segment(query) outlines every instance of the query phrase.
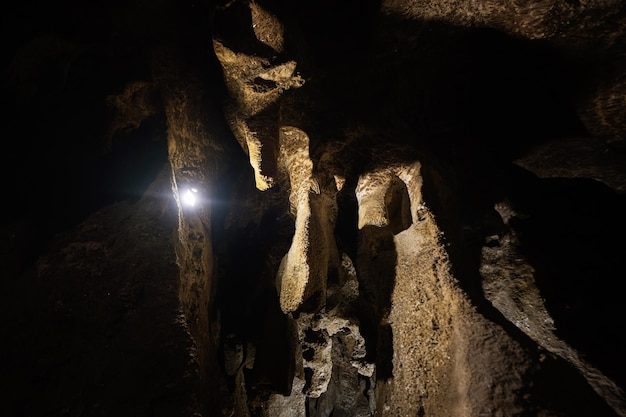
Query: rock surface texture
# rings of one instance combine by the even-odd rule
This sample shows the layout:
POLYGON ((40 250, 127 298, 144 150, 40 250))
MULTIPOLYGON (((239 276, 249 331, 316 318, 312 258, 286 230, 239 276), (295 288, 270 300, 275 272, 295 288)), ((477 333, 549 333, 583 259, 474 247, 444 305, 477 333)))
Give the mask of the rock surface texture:
POLYGON ((19 417, 174 416, 205 417, 626 417, 626 312, 621 291, 626 265, 626 5, 619 0, 445 0, 309 1, 262 0, 130 2, 10 3, 2 17, 4 123, 8 158, 3 165, 6 210, 2 223, 2 415, 19 417))

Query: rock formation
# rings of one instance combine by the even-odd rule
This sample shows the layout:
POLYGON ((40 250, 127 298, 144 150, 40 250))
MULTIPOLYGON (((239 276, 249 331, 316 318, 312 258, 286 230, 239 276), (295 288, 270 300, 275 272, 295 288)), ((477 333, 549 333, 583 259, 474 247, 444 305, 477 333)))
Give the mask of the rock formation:
POLYGON ((626 85, 624 81, 626 6, 619 1, 539 1, 401 0, 324 2, 275 0, 207 2, 165 0, 157 3, 11 4, 3 20, 5 51, 3 87, 11 157, 4 169, 8 211, 3 222, 3 375, 9 386, 3 408, 11 416, 233 416, 250 417, 395 416, 589 416, 626 417, 623 305, 619 290, 626 268, 623 260, 626 199, 626 85))

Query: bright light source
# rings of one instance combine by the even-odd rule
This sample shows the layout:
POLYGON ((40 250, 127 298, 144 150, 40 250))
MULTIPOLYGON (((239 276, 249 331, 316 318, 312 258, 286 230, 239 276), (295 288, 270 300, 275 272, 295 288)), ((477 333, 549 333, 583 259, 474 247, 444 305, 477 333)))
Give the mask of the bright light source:
POLYGON ((192 207, 196 205, 197 199, 198 190, 195 188, 188 188, 184 193, 182 197, 182 201, 187 205, 192 207))

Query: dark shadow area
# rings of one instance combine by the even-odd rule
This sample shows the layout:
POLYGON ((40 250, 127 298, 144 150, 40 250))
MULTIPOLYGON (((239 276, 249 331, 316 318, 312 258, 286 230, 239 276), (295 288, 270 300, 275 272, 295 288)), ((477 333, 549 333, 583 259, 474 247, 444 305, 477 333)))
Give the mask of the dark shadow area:
POLYGON ((618 417, 615 411, 593 391, 584 378, 569 364, 560 358, 548 355, 541 360, 539 367, 532 374, 533 384, 529 384, 527 394, 535 409, 526 411, 523 416, 535 417, 538 410, 550 410, 557 415, 572 417, 587 417, 592 415, 599 417, 618 417))
POLYGON ((79 27, 88 20, 87 16, 70 23, 73 17, 63 14, 63 9, 47 10, 48 6, 41 4, 36 13, 25 5, 16 6, 14 21, 7 22, 16 32, 9 36, 15 43, 3 58, 7 60, 2 87, 2 98, 4 102, 3 124, 10 133, 10 163, 3 164, 2 175, 11 179, 7 184, 6 192, 9 198, 3 223, 21 219, 35 229, 29 236, 29 263, 37 257, 53 235, 76 225, 92 213, 115 201, 128 200, 136 201, 156 178, 167 157, 163 120, 149 119, 135 132, 129 131, 119 136, 119 142, 108 152, 104 136, 113 117, 112 109, 108 107, 106 98, 130 79, 145 77, 147 66, 144 53, 137 53, 130 44, 123 48, 107 47, 98 43, 110 28, 99 27, 95 23, 79 27), (14 28, 22 23, 24 27, 14 28), (36 54, 43 52, 43 58, 36 54))
POLYGON ((481 146, 489 150, 483 157, 495 157, 510 161, 523 154, 533 146, 543 142, 565 137, 589 136, 577 114, 576 106, 577 92, 587 70, 586 65, 563 57, 550 44, 538 41, 522 41, 512 39, 495 31, 479 31, 472 36, 471 46, 459 45, 467 50, 468 63, 472 63, 466 69, 469 89, 464 99, 467 112, 463 121, 467 134, 481 146))
POLYGON ((225 46, 236 53, 241 53, 252 56, 261 56, 269 59, 277 54, 272 48, 261 42, 256 37, 253 28, 253 23, 250 9, 247 1, 233 1, 224 3, 215 10, 213 37, 225 46))
MULTIPOLYGON (((165 120, 161 115, 146 120, 136 129, 126 132, 120 133, 113 138, 112 149, 100 162, 91 168, 94 173, 95 178, 93 182, 82 176, 80 185, 82 198, 92 202, 92 206, 103 206, 116 201, 128 201, 132 203, 137 202, 163 165, 168 163, 167 145, 165 120)), ((91 207, 87 206, 84 210, 89 211, 91 207)), ((88 171, 86 166, 83 171, 88 171)))
POLYGON ((512 198, 522 215, 511 220, 511 225, 519 236, 522 250, 536 271, 535 276, 547 308, 554 320, 557 335, 583 354, 585 359, 622 387, 626 383, 626 364, 623 353, 626 349, 625 328, 623 319, 626 315, 622 294, 622 280, 626 273, 623 262, 626 246, 623 237, 626 233, 626 198, 599 182, 589 179, 540 179, 520 169, 519 174, 513 178, 512 198))
POLYGON ((295 59, 305 68, 305 72, 323 70, 331 62, 340 66, 347 65, 352 65, 351 58, 366 49, 373 38, 374 33, 372 30, 379 18, 380 0, 350 0, 338 2, 329 2, 310 0, 294 2, 287 0, 264 0, 259 3, 280 18, 285 24, 285 48, 292 54, 291 59, 295 59))
MULTIPOLYGON (((244 369, 249 399, 270 393, 290 394, 295 368, 295 354, 297 342, 297 333, 294 323, 281 310, 275 286, 275 273, 282 258, 289 248, 295 228, 294 221, 282 201, 276 205, 263 208, 249 206, 255 200, 251 195, 262 192, 255 189, 249 165, 247 169, 233 172, 233 177, 226 177, 214 198, 222 202, 212 217, 215 225, 213 236, 218 278, 215 300, 215 309, 219 311, 222 343, 234 338, 246 349, 246 355, 253 355, 253 365, 251 369, 244 369), (248 225, 227 222, 237 219, 237 213, 243 210, 252 210, 248 225), (262 217, 256 220, 256 213, 262 213, 262 217), (247 351, 248 347, 254 347, 255 352, 247 351), (223 186, 230 182, 230 187, 223 186)), ((264 193, 269 194, 279 192, 272 189, 264 193)), ((239 164, 247 164, 247 160, 241 160, 239 164)), ((240 165, 233 161, 233 166, 240 165)))
MULTIPOLYGON (((268 288, 274 288, 275 272, 284 254, 288 251, 295 226, 293 218, 284 215, 286 207, 278 206, 267 209, 259 224, 252 222, 245 226, 239 228, 234 225, 222 229, 217 226, 214 234, 215 242, 214 250, 218 263, 218 274, 219 278, 216 300, 217 305, 222 313, 222 326, 224 332, 234 331, 253 334, 258 328, 258 320, 263 320, 263 314, 256 314, 255 310, 264 311, 268 288)), ((232 211, 250 209, 243 199, 230 202, 232 211)))
MULTIPOLYGON (((313 69, 314 92, 309 94, 325 104, 328 115, 342 115, 334 124, 361 123, 391 134, 401 128, 410 133, 404 140, 395 136, 394 141, 407 140, 421 151, 431 151, 456 163, 481 164, 483 160, 509 161, 534 144, 564 136, 587 134, 576 113, 575 105, 577 92, 590 64, 567 57, 547 42, 516 39, 492 29, 464 29, 436 22, 420 22, 404 20, 391 16, 380 16, 372 23, 379 35, 375 38, 366 36, 358 40, 359 47, 344 48, 347 57, 335 57, 329 48, 325 61, 313 69)), ((351 35, 343 34, 338 40, 351 39, 351 35)))
POLYGON ((469 31, 453 45, 448 57, 452 60, 442 70, 443 74, 461 86, 458 92, 449 91, 450 97, 440 96, 443 102, 456 101, 458 108, 460 132, 471 138, 471 143, 488 149, 491 156, 510 160, 537 143, 560 137, 585 134, 585 129, 578 118, 575 107, 575 95, 585 69, 582 64, 568 59, 547 42, 515 39, 495 30, 479 29, 469 31))
MULTIPOLYGON (((7 224, 7 229, 13 229, 19 234, 23 230, 22 223, 31 229, 26 263, 33 261, 38 257, 52 236, 77 225, 93 213, 115 202, 135 203, 139 200, 167 163, 167 149, 164 137, 165 130, 162 118, 149 120, 137 129, 120 136, 110 152, 101 154, 87 149, 90 145, 78 143, 65 146, 35 142, 35 146, 44 148, 32 153, 27 175, 22 174, 8 187, 11 198, 9 212, 3 221, 14 221, 14 225, 7 224)), ((169 192, 162 198, 173 198, 169 192)), ((69 137, 70 142, 79 138, 69 137)))
POLYGON ((406 185, 403 181, 396 177, 395 177, 390 188, 388 190, 385 199, 387 203, 387 207, 389 222, 389 227, 394 235, 395 235, 405 230, 411 226, 412 222, 410 200, 406 185))
POLYGON ((297 325, 281 311, 278 296, 273 289, 268 289, 267 294, 262 298, 266 300, 266 309, 256 312, 264 317, 262 323, 256 331, 252 340, 257 348, 254 354, 254 367, 247 373, 246 384, 251 390, 252 395, 260 393, 276 393, 286 396, 291 394, 296 364, 296 355, 298 342, 297 325))
MULTIPOLYGON (((73 231, 56 236, 36 269, 32 266, 12 284, 2 303, 0 325, 4 342, 0 347, 3 380, 8 383, 3 390, 3 414, 15 416, 111 415, 133 415, 154 397, 153 406, 165 413, 174 415, 187 404, 194 389, 194 377, 184 371, 191 369, 189 352, 193 344, 179 320, 179 301, 177 292, 178 270, 170 234, 177 224, 176 206, 171 200, 151 197, 141 201, 135 206, 117 205, 106 208, 83 222, 73 231), (143 404, 134 406, 134 399, 143 404)), ((169 175, 165 168, 155 180, 154 191, 169 188, 169 175)))
POLYGON ((391 326, 385 322, 390 312, 392 295, 395 284, 395 272, 397 257, 392 231, 387 227, 365 226, 359 233, 359 243, 358 256, 355 263, 360 289, 357 301, 361 332, 367 343, 367 354, 365 360, 376 365, 376 377, 380 380, 388 379, 393 377, 393 338, 391 326))
MULTIPOLYGON (((366 150, 348 143, 348 146, 344 146, 341 151, 336 154, 336 158, 342 163, 340 174, 345 176, 345 183, 341 191, 339 191, 336 197, 338 210, 337 219, 334 232, 339 253, 345 252, 353 262, 356 262, 358 251, 358 237, 360 232, 358 228, 358 204, 355 192, 361 170, 371 162, 371 154, 366 150)), ((312 158, 314 161, 319 160, 319 156, 312 153, 312 158)))

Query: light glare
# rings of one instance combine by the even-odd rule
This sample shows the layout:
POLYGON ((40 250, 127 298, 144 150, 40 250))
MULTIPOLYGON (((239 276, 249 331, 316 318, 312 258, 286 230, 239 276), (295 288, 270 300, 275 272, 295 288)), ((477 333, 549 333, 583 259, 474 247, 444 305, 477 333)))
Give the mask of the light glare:
POLYGON ((197 200, 197 196, 196 195, 198 191, 196 188, 189 188, 191 189, 187 189, 182 198, 184 203, 191 207, 195 206, 197 200))

